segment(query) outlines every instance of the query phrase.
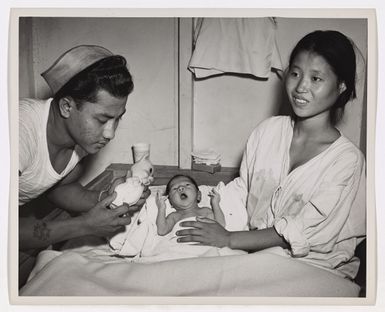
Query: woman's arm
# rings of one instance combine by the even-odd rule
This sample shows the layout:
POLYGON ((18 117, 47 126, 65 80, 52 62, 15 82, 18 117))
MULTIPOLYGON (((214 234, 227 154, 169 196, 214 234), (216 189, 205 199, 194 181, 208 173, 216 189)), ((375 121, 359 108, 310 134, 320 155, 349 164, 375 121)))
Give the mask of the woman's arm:
POLYGON ((289 249, 290 245, 282 238, 284 237, 279 236, 274 227, 265 229, 248 231, 230 232, 230 242, 228 247, 235 249, 239 249, 249 251, 257 251, 276 246, 281 247, 285 249, 289 249))
POLYGON ((278 235, 274 228, 262 229, 263 230, 243 231, 231 232, 224 229, 221 225, 214 221, 207 218, 198 218, 200 221, 185 221, 181 223, 181 226, 186 227, 192 227, 195 229, 189 229, 181 230, 176 233, 181 238, 178 238, 178 242, 196 242, 205 245, 220 247, 228 247, 234 249, 240 249, 250 251, 256 251, 276 246, 279 246, 285 248, 289 248, 288 244, 282 237, 278 235))

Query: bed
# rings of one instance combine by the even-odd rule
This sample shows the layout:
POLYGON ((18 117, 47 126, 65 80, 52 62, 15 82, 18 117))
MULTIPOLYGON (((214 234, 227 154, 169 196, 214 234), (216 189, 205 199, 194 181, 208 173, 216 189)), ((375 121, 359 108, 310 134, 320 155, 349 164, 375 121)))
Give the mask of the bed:
MULTIPOLYGON (((93 237, 84 237, 65 244, 58 250, 45 250, 40 253, 28 281, 20 290, 20 296, 168 296, 271 297, 358 297, 361 289, 359 285, 324 269, 313 266, 287 256, 281 248, 272 248, 261 252, 217 255, 141 263, 132 261, 132 257, 124 257, 112 254, 109 245, 104 240, 93 237)), ((176 169, 176 167, 156 166, 154 186, 164 186, 171 176, 177 173, 191 174, 199 184, 215 185, 220 181, 227 183, 237 176, 237 169, 229 168, 213 174, 202 172, 176 169)), ((124 175, 129 167, 128 165, 114 164, 107 168, 104 172, 87 186, 92 189, 102 189, 112 179, 124 175)))

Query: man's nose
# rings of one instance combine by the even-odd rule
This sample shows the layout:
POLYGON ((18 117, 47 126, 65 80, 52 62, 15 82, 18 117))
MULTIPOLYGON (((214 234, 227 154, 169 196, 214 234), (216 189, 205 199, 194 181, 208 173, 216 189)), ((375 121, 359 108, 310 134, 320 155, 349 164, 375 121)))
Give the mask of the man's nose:
POLYGON ((106 139, 110 140, 114 138, 115 134, 115 128, 114 124, 112 120, 111 120, 107 122, 103 130, 103 137, 106 139))

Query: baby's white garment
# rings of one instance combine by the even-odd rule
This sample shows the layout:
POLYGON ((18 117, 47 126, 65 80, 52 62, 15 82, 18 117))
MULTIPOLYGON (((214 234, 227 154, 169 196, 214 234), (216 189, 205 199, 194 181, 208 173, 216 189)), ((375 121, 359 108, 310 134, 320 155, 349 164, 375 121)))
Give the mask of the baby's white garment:
POLYGON ((188 68, 199 78, 226 73, 231 73, 250 74, 260 78, 268 78, 272 68, 282 70, 282 65, 276 42, 276 25, 274 19, 266 17, 264 18, 208 18, 198 19, 196 30, 195 47, 188 68))
POLYGON ((157 242, 151 247, 153 249, 145 248, 146 252, 142 252, 141 257, 135 258, 134 262, 146 263, 170 260, 197 257, 204 257, 228 255, 233 255, 246 254, 246 252, 238 250, 231 250, 229 247, 221 248, 209 246, 196 245, 196 243, 177 243, 178 236, 176 234, 177 230, 186 229, 180 226, 180 223, 186 221, 196 221, 196 217, 190 217, 178 221, 174 226, 171 232, 164 236, 158 237, 157 242))
POLYGON ((45 100, 27 99, 21 99, 19 107, 19 170, 21 174, 19 177, 19 205, 22 205, 37 197, 68 175, 81 159, 87 154, 83 149, 76 145, 68 164, 62 172, 58 173, 52 166, 49 155, 47 139, 47 123, 52 99, 45 100))

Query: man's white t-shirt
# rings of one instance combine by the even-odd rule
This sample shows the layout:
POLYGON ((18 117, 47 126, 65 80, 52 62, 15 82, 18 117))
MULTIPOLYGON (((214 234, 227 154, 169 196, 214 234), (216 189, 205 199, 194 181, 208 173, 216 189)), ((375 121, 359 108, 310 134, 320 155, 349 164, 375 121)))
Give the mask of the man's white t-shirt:
POLYGON ((33 199, 37 197, 68 175, 71 171, 86 153, 82 148, 76 145, 70 160, 65 168, 61 173, 57 173, 52 166, 49 156, 47 141, 47 125, 49 112, 52 99, 45 100, 29 99, 21 99, 19 107, 19 172, 21 173, 19 177, 19 205, 23 205, 33 199))

